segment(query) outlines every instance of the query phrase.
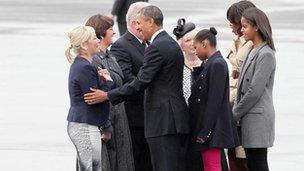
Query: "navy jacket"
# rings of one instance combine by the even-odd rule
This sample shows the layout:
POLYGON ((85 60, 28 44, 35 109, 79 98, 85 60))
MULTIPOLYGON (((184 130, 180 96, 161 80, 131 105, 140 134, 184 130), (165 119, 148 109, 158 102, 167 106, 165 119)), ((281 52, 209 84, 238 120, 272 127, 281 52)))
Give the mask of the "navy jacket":
POLYGON ((71 122, 86 123, 91 125, 102 126, 105 124, 108 119, 109 111, 109 101, 93 105, 89 105, 84 102, 84 94, 90 92, 90 88, 95 88, 100 89, 105 91, 109 91, 110 89, 114 88, 114 83, 111 81, 106 81, 99 79, 99 77, 96 69, 92 66, 90 62, 83 57, 77 56, 74 62, 70 68, 69 79, 69 83, 70 107, 68 115, 67 120, 71 122))
MULTIPOLYGON (((123 72, 124 76, 124 83, 129 83, 133 81, 136 77, 143 63, 144 56, 145 46, 140 43, 137 38, 128 31, 119 38, 111 47, 110 54, 115 57, 123 72)), ((125 108, 128 119, 129 126, 144 127, 144 90, 135 95, 129 96, 126 99, 125 104, 125 108)))
POLYGON ((189 100, 192 131, 192 140, 191 138, 192 146, 195 151, 202 151, 211 147, 226 148, 232 148, 238 146, 239 144, 233 119, 232 110, 229 101, 229 74, 227 65, 219 51, 209 58, 205 64, 199 68, 196 68, 193 73, 193 77, 194 82, 191 89, 192 90, 189 100), (206 143, 200 144, 195 142, 197 136, 204 139, 206 143))
POLYGON ((147 138, 167 135, 171 134, 188 133, 190 132, 189 123, 189 113, 183 94, 182 85, 183 75, 184 59, 183 54, 177 42, 164 31, 161 31, 156 37, 146 50, 143 64, 136 78, 132 82, 124 84, 122 87, 109 91, 108 96, 112 104, 117 104, 125 100, 128 96, 132 96, 144 90, 145 90, 145 100, 144 104, 145 114, 145 126, 144 124, 145 131, 145 135, 147 138))

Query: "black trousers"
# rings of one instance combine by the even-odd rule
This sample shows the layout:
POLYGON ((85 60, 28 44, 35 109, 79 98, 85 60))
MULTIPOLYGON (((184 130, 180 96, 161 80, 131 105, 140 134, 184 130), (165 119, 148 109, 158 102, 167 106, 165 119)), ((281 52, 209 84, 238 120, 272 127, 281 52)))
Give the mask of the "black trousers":
POLYGON ((245 148, 245 151, 247 159, 248 167, 250 171, 269 171, 267 157, 267 148, 245 148))
POLYGON ((144 136, 144 127, 130 127, 130 130, 132 141, 133 155, 134 159, 135 171, 152 171, 152 166, 150 156, 149 147, 146 140, 144 136))
POLYGON ((156 137, 148 138, 147 139, 151 155, 151 159, 153 168, 154 171, 185 171, 186 169, 186 157, 188 142, 188 135, 184 134, 174 134, 172 135, 168 135, 156 137))
MULTIPOLYGON (((201 157, 201 152, 197 152, 197 151, 194 152, 190 150, 188 150, 187 158, 186 169, 188 171, 204 171, 203 162, 202 158, 201 157)), ((221 152, 221 161, 222 171, 229 171, 229 170, 224 149, 221 152)))
POLYGON ((222 171, 229 171, 229 170, 226 157, 224 149, 222 149, 221 152, 221 159, 222 171))
POLYGON ((229 163, 230 171, 249 171, 247 164, 247 159, 245 158, 238 158, 236 157, 235 148, 229 148, 228 151, 229 163))
POLYGON ((186 166, 186 170, 189 171, 203 171, 203 164, 201 156, 201 152, 197 151, 193 151, 192 149, 189 149, 187 153, 186 166))

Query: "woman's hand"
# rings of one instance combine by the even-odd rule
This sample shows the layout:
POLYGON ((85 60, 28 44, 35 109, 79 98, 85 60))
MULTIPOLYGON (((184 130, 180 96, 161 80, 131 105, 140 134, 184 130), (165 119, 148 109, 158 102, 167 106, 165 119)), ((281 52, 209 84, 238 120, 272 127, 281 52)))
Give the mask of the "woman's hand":
POLYGON ((197 137, 196 142, 202 144, 206 141, 203 140, 203 138, 197 137))
POLYGON ((98 72, 99 76, 108 81, 112 81, 112 79, 108 70, 107 69, 103 69, 99 67, 98 68, 98 72))
POLYGON ((101 135, 101 139, 105 142, 108 142, 111 138, 111 132, 105 132, 101 135))

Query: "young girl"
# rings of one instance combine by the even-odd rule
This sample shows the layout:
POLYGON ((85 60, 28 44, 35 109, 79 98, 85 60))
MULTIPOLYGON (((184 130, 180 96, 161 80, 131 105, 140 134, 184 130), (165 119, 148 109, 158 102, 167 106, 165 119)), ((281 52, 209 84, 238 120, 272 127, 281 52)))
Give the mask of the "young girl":
MULTIPOLYGON (((184 56, 183 82, 183 91, 184 97, 187 103, 191 93, 192 78, 192 74, 193 68, 198 67, 202 64, 202 62, 196 55, 196 53, 193 44, 193 40, 195 36, 200 30, 196 27, 194 23, 190 22, 185 22, 187 21, 183 18, 182 18, 178 20, 177 25, 174 29, 173 32, 183 52, 184 56)), ((193 171, 202 170, 202 164, 200 152, 194 152, 189 150, 187 155, 186 168, 187 171, 193 171)))
POLYGON ((264 12, 256 8, 249 8, 244 11, 241 19, 242 27, 242 32, 246 40, 251 40, 253 43, 253 47, 246 59, 242 71, 240 75, 236 99, 236 104, 234 105, 233 112, 235 121, 239 121, 241 125, 242 141, 242 145, 245 149, 246 155, 247 157, 249 170, 254 171, 268 171, 267 152, 267 148, 273 146, 274 139, 275 113, 273 103, 273 95, 272 97, 274 78, 276 65, 274 53, 275 48, 272 38, 272 30, 268 19, 264 12))
POLYGON ((195 151, 200 151, 203 161, 205 171, 221 171, 221 151, 224 148, 233 148, 239 145, 235 127, 233 123, 233 118, 229 101, 229 77, 227 65, 220 52, 216 50, 216 37, 217 31, 212 26, 209 30, 205 29, 198 32, 194 39, 194 45, 197 55, 202 61, 206 61, 202 67, 194 69, 194 81, 189 101, 190 112, 191 116, 192 134, 193 135, 192 142, 192 146, 195 151))

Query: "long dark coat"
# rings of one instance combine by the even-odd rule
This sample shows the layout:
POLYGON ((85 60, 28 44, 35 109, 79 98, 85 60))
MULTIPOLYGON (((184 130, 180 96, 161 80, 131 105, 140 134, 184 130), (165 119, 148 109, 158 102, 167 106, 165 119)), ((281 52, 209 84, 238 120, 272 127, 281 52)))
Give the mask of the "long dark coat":
POLYGON ((229 77, 227 65, 220 52, 217 52, 211 56, 203 66, 195 70, 193 74, 194 76, 194 82, 191 89, 191 94, 189 99, 189 103, 192 131, 191 145, 195 151, 203 151, 212 147, 223 148, 233 148, 239 145, 238 139, 233 121, 232 109, 231 109, 229 101, 229 77), (204 139, 205 143, 201 144, 195 142, 197 136, 204 139))
MULTIPOLYGON (((132 143, 129 128, 128 122, 125 110, 124 104, 123 102, 114 106, 110 106, 110 120, 112 124, 113 128, 113 132, 111 140, 107 144, 107 151, 109 158, 111 169, 113 171, 134 171, 134 165, 132 147, 132 143)), ((110 73, 111 77, 116 85, 118 87, 123 85, 123 81, 124 77, 122 71, 115 58, 107 53, 102 52, 94 56, 92 64, 96 67, 101 67, 107 69, 110 73)), ((107 166, 104 168, 108 168, 107 166)))

